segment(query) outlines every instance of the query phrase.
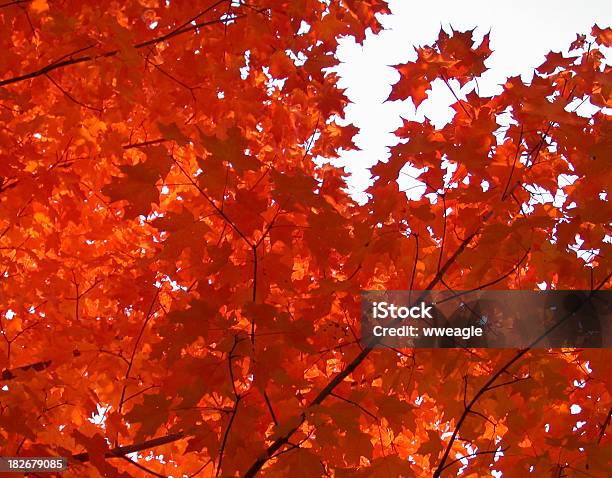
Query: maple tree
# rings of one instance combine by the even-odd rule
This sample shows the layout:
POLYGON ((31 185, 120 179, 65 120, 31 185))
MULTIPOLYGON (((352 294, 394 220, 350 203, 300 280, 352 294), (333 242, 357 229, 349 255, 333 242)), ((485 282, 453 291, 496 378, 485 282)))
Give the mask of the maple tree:
MULTIPOLYGON (((420 476, 490 476, 497 469, 505 476, 609 476, 612 465, 610 352, 603 350, 490 349, 400 350, 359 343, 359 290, 536 289, 542 282, 555 289, 608 289, 610 285, 610 122, 602 110, 587 118, 576 114, 576 101, 611 108, 609 71, 600 48, 610 45, 612 32, 597 27, 571 44, 571 56, 550 53, 529 84, 510 77, 500 94, 486 99, 473 92, 454 104, 454 120, 439 130, 427 122, 404 121, 389 159, 374 165, 368 203, 359 205, 346 193, 344 170, 315 161, 351 148, 355 127, 338 124, 347 102, 333 72, 337 37, 351 35, 363 42, 366 30, 380 31, 379 14, 389 13, 383 0, 301 1, 266 0, 201 2, 148 0, 115 2, 15 0, 0 4, 0 368, 0 454, 71 457, 65 476, 327 476, 331 477, 420 476), (408 199, 397 183, 406 164, 423 169, 421 199, 408 199), (540 199, 547 193, 565 197, 561 204, 540 199), (499 115, 512 117, 500 134, 499 115)), ((483 74, 489 53, 488 36, 475 47, 471 32, 442 32, 434 45, 419 49, 417 61, 396 66, 401 77, 389 100, 411 99, 418 107, 434 79, 461 86, 483 74)))

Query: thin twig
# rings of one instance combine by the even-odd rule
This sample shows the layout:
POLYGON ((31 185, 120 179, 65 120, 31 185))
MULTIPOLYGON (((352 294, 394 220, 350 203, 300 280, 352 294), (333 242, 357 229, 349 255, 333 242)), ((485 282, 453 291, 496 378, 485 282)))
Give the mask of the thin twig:
POLYGON ((462 100, 458 98, 458 97, 453 89, 450 85, 445 75, 441 74, 441 76, 444 82, 463 110, 467 116, 471 119, 471 115, 470 114, 465 107, 462 100))
POLYGON ((250 240, 236 225, 225 213, 224 211, 220 209, 208 195, 191 177, 182 166, 176 159, 172 158, 173 161, 178 167, 185 176, 190 182, 206 200, 213 208, 216 212, 220 216, 226 221, 229 226, 233 228, 240 237, 251 247, 255 246, 250 240))
POLYGON ((206 468, 209 464, 213 463, 213 459, 211 458, 209 458, 206 463, 205 463, 197 470, 192 474, 188 476, 190 477, 188 478, 194 478, 206 468))
POLYGON ((602 440, 605 434, 606 430, 610 423, 612 418, 612 406, 609 411, 606 419, 602 425, 600 431, 597 442, 599 444, 602 440))
POLYGON ((82 102, 78 100, 66 90, 47 73, 44 73, 44 76, 46 76, 54 86, 58 88, 62 94, 63 94, 70 100, 76 104, 83 107, 97 112, 102 114, 102 109, 100 108, 93 107, 82 102))
POLYGON ((378 422, 379 421, 378 417, 366 409, 361 405, 358 403, 352 400, 346 398, 334 393, 335 392, 330 392, 330 395, 341 400, 353 405, 361 410, 376 421, 378 422))
POLYGON ((264 390, 263 394, 264 398, 265 401, 271 416, 275 425, 279 425, 276 417, 270 400, 266 391, 264 390))
POLYGON ((122 408, 125 402, 125 394, 127 387, 127 381, 129 377, 137 350, 145 329, 148 323, 154 314, 153 312, 153 308, 158 297, 160 292, 158 288, 151 303, 142 326, 136 340, 130 357, 129 362, 125 376, 124 382, 118 407, 118 413, 121 414, 122 412, 122 408))
POLYGON ((127 144, 123 146, 123 149, 129 149, 143 147, 163 143, 168 141, 170 141, 164 138, 157 138, 159 139, 150 140, 142 142, 127 144))
POLYGON ((127 461, 138 468, 146 472, 147 473, 160 478, 167 478, 167 476, 166 475, 162 475, 146 467, 135 461, 124 455, 121 458, 127 461))
POLYGON ((475 457, 480 455, 493 454, 493 455, 507 451, 508 447, 505 448, 500 450, 496 450, 480 451, 469 454, 462 457, 454 460, 450 462, 446 465, 444 469, 446 469, 455 464, 462 461, 463 460, 471 457, 475 457))
POLYGON ((502 201, 505 200, 508 189, 510 185, 511 181, 516 165, 517 161, 519 157, 522 141, 523 135, 523 127, 521 124, 521 129, 519 139, 517 144, 517 148, 514 159, 509 176, 502 195, 502 201))
POLYGON ((219 457, 215 476, 218 477, 221 471, 222 462, 226 446, 231 429, 238 410, 239 404, 242 397, 237 391, 235 381, 232 362, 233 358, 233 353, 239 341, 235 336, 234 344, 228 356, 228 364, 231 383, 235 399, 234 406, 229 419, 228 424, 225 430, 219 452, 219 457))
POLYGON ((445 194, 443 193, 439 196, 441 196, 443 204, 443 229, 440 247, 440 251, 438 259, 437 268, 438 272, 440 269, 441 263, 444 251, 445 240, 446 236, 447 222, 447 210, 446 205, 445 194))

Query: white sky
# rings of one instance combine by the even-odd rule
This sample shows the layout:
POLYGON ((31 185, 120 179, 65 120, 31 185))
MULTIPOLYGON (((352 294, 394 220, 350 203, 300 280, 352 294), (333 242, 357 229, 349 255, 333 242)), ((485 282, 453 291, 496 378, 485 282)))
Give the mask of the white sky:
MULTIPOLYGON (((341 40, 337 53, 342 64, 336 69, 342 78, 340 86, 347 89, 346 93, 352 102, 346 109, 346 119, 361 130, 354 140, 361 151, 345 152, 335 164, 345 166, 352 176, 348 184, 356 199, 365 199, 365 194, 360 194, 369 184, 369 168, 378 161, 388 157, 388 146, 397 143, 392 132, 402 124, 400 116, 413 119, 427 117, 440 127, 452 118, 453 110, 448 107, 456 100, 443 82, 434 83, 429 99, 425 100, 416 113, 411 101, 384 103, 399 75, 391 65, 416 59, 416 54, 411 46, 430 44, 436 39, 441 26, 448 31, 450 24, 456 31, 476 28, 474 37, 477 42, 490 30, 490 47, 494 52, 485 64, 490 68, 478 81, 480 94, 486 96, 499 92, 506 78, 520 74, 528 80, 534 67, 540 65, 549 51, 561 51, 575 39, 577 33, 588 33, 595 22, 601 27, 609 27, 612 20, 612 1, 596 0, 571 1, 567 0, 512 0, 504 2, 490 0, 413 2, 408 0, 388 0, 393 15, 383 17, 382 22, 386 30, 376 35, 369 34, 362 47, 349 38, 341 40)), ((468 92, 473 86, 467 84, 463 91, 468 92)), ((456 84, 455 92, 460 94, 456 84)))

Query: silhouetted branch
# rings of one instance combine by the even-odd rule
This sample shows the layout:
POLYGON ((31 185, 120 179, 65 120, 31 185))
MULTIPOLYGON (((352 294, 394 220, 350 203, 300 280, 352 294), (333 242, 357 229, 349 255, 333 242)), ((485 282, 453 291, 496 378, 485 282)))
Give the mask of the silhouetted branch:
POLYGON ((600 431, 597 442, 599 444, 603 438, 605 434, 606 430, 610 423, 612 418, 612 406, 609 411, 606 419, 602 425, 600 431))
MULTIPOLYGON (((125 455, 144 450, 160 446, 177 441, 187 436, 183 432, 179 432, 139 443, 126 446, 116 447, 110 450, 105 453, 105 458, 123 457, 125 455)), ((72 455, 72 459, 82 462, 86 462, 90 460, 88 452, 72 455)))
MULTIPOLYGON (((440 462, 433 475, 433 478, 439 478, 442 472, 445 468, 445 464, 459 431, 465 420, 470 413, 472 408, 483 394, 497 387, 493 385, 498 378, 538 343, 552 332, 579 310, 586 301, 584 301, 566 315, 560 320, 544 332, 527 347, 518 351, 515 355, 494 374, 489 379, 478 391, 464 409, 457 423, 440 462)), ((612 272, 602 281, 598 287, 591 291, 591 294, 601 288, 612 277, 612 272)))
POLYGON ((507 451, 508 447, 498 450, 496 450, 480 451, 469 454, 462 457, 454 460, 448 463, 444 468, 445 469, 446 469, 459 462, 462 460, 469 458, 474 457, 481 455, 492 454, 494 455, 498 453, 502 453, 506 451, 507 451))
POLYGON ((71 94, 67 91, 57 82, 50 76, 48 72, 44 74, 54 86, 59 89, 62 94, 63 94, 70 100, 76 104, 85 108, 101 113, 103 109, 90 106, 78 100, 71 94))
POLYGON ((185 176, 190 182, 214 209, 218 215, 222 217, 230 227, 232 227, 241 238, 253 249, 254 245, 249 239, 236 225, 224 212, 224 211, 217 206, 212 199, 191 177, 188 173, 182 166, 179 162, 172 158, 173 161, 178 167, 185 176))
POLYGON ((239 404, 242 396, 238 394, 235 384, 232 362, 233 358, 233 353, 239 341, 235 336, 235 341, 228 357, 228 364, 231 383, 235 399, 234 406, 229 419, 228 424, 224 433, 219 452, 219 458, 216 471, 215 476, 219 476, 220 473, 225 449, 230 432, 237 413, 239 404))
POLYGON ((13 369, 7 369, 3 371, 0 378, 5 381, 11 380, 17 377, 18 374, 32 370, 38 372, 43 370, 47 368, 51 365, 52 361, 48 360, 46 361, 41 361, 13 369))
POLYGON ((157 139, 151 140, 137 143, 133 143, 129 144, 123 146, 123 149, 129 149, 143 147, 163 143, 169 141, 171 141, 164 138, 159 138, 157 139))
MULTIPOLYGON (((372 336, 369 340, 367 344, 355 358, 325 386, 307 407, 309 409, 322 403, 327 397, 331 395, 334 389, 360 365, 370 353, 375 345, 380 341, 380 338, 372 336)), ((306 421, 306 413, 302 412, 297 418, 295 424, 291 427, 281 436, 268 446, 264 453, 258 458, 254 462, 244 475, 244 478, 252 478, 258 473, 268 460, 273 457, 278 450, 288 443, 290 438, 300 427, 306 421)), ((436 285, 462 252, 479 232, 479 228, 464 239, 458 248, 449 258, 424 290, 430 290, 436 285)), ((482 220, 486 221, 490 217, 491 213, 485 213, 482 220)))
MULTIPOLYGON (((69 66, 117 56, 121 51, 117 49, 96 55, 86 55, 78 57, 71 57, 75 53, 69 54, 70 57, 61 61, 56 61, 36 70, 10 78, 0 80, 0 87, 46 75, 52 71, 69 66)), ((199 29, 203 27, 218 24, 224 24, 244 17, 247 15, 235 15, 228 18, 222 18, 195 23, 180 29, 174 30, 167 34, 133 45, 133 48, 138 49, 157 44, 179 35, 199 29)), ((224 2, 216 2, 219 4, 224 2)))
POLYGON ((33 0, 14 0, 12 1, 0 4, 0 8, 3 8, 22 4, 29 3, 33 0))
POLYGON ((167 478, 166 475, 162 475, 146 467, 135 461, 124 455, 121 458, 127 461, 147 473, 160 478, 167 478))
POLYGON ((127 386, 127 382, 132 368, 135 355, 138 349, 139 343, 145 330, 148 323, 154 314, 153 308, 157 299, 159 295, 160 289, 157 289, 156 293, 151 303, 142 326, 138 335, 131 354, 125 376, 125 382, 123 386, 119 403, 118 408, 118 413, 121 414, 123 406, 125 402, 125 394, 127 386))

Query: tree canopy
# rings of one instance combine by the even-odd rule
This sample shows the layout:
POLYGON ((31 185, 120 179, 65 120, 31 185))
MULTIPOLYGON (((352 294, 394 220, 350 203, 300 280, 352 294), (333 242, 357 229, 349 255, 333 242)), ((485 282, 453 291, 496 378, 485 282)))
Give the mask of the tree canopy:
MULTIPOLYGON (((604 109, 612 106, 610 72, 601 48, 611 46, 612 30, 596 28, 572 42, 569 56, 551 52, 528 84, 511 77, 497 96, 480 97, 475 90, 454 104, 454 120, 438 130, 429 122, 404 121, 390 156, 371 168, 373 180, 365 205, 355 202, 346 191, 346 172, 325 162, 352 148, 356 128, 341 121, 348 101, 333 71, 338 37, 351 35, 362 43, 368 30, 377 34, 388 8, 382 0, 117 1, 15 0, 0 4, 0 442, 2 456, 69 456, 68 477, 185 476, 406 477, 500 476, 610 476, 612 444, 607 428, 612 415, 610 352, 606 349, 378 349, 359 342, 360 290, 603 289, 610 288, 610 123, 604 109), (407 164, 420 169, 421 199, 409 199, 398 183, 407 164), (590 118, 575 113, 581 101, 599 108, 590 118)), ((436 78, 452 86, 477 81, 491 52, 487 38, 475 45, 470 32, 441 32, 435 44, 418 49, 418 60, 395 66, 400 74, 388 101, 411 99, 418 107, 436 78)))

